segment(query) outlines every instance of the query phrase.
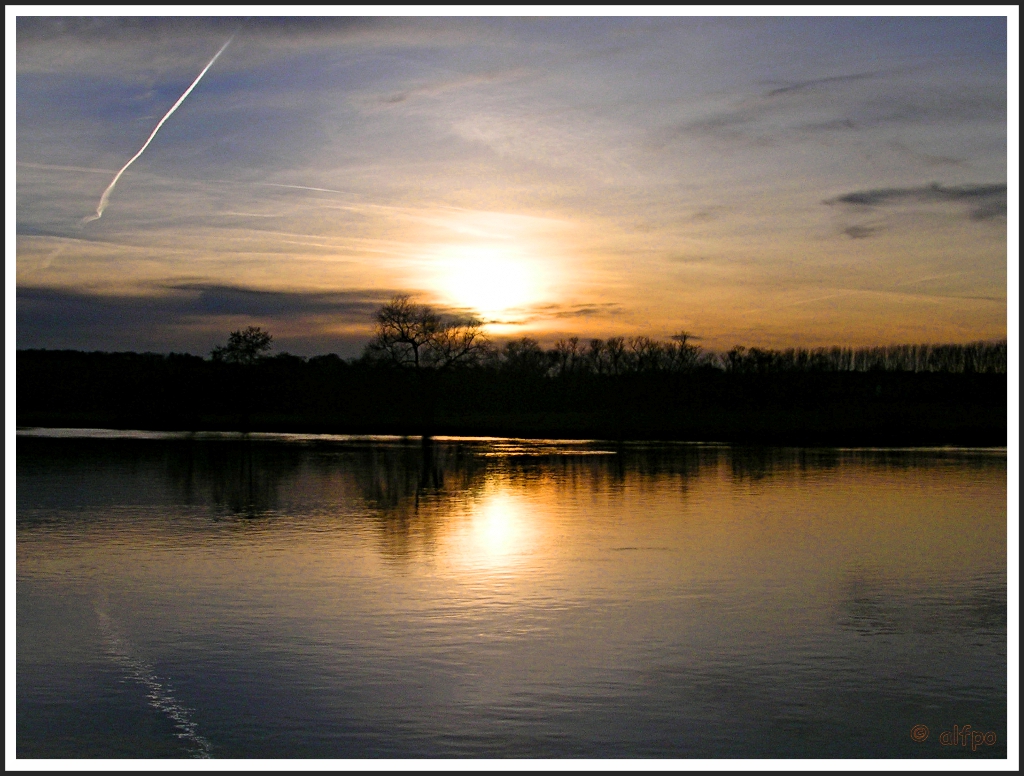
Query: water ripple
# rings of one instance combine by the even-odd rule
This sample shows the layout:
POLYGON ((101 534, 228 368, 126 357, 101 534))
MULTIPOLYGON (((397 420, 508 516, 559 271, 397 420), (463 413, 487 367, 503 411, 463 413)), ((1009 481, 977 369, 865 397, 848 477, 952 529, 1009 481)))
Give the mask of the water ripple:
POLYGON ((156 675, 153 666, 140 657, 127 637, 108 613, 106 601, 97 600, 94 605, 100 629, 104 637, 107 652, 122 668, 130 679, 143 686, 147 691, 147 701, 149 705, 169 718, 177 729, 176 736, 191 745, 190 753, 194 758, 206 759, 210 757, 211 744, 208 739, 200 735, 196 724, 191 718, 191 711, 172 694, 169 682, 161 682, 156 675))

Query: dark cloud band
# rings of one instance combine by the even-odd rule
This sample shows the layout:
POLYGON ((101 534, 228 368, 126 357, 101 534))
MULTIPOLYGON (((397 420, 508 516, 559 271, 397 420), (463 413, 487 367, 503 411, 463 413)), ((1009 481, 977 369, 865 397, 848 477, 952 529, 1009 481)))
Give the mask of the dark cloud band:
POLYGON ((344 350, 356 353, 362 341, 369 337, 373 313, 393 292, 388 290, 327 292, 265 291, 243 287, 203 284, 178 284, 147 294, 100 294, 59 289, 20 286, 17 290, 17 348, 41 347, 92 350, 184 349, 196 353, 208 352, 211 342, 224 336, 241 318, 274 329, 275 325, 304 333, 278 340, 307 355, 344 350), (342 337, 327 334, 327 329, 365 327, 365 335, 342 337))
POLYGON ((897 205, 905 203, 949 203, 962 204, 968 207, 972 220, 985 220, 1006 216, 1007 204, 1007 187, 1006 183, 994 184, 951 186, 945 187, 937 183, 916 187, 871 189, 853 192, 831 199, 825 200, 825 204, 870 207, 881 207, 897 205))

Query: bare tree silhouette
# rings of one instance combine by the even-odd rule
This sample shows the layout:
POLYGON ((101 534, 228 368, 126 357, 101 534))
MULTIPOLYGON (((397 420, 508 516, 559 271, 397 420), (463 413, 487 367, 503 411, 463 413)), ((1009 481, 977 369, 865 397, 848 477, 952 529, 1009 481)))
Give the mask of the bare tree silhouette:
POLYGON ((211 353, 212 360, 247 365, 252 365, 259 361, 271 349, 273 338, 270 333, 257 326, 250 326, 243 330, 237 330, 230 333, 228 343, 224 346, 216 346, 211 353))
POLYGON ((383 361, 404 368, 412 369, 416 377, 417 404, 420 411, 420 422, 425 443, 430 436, 437 399, 437 373, 459 366, 476 365, 491 352, 491 346, 482 330, 482 322, 472 317, 444 316, 427 305, 415 304, 408 295, 401 295, 393 298, 375 313, 374 339, 366 346, 365 355, 371 360, 383 361))
POLYGON ((482 322, 472 317, 443 316, 428 306, 413 303, 409 295, 395 296, 375 313, 374 337, 367 347, 367 355, 376 360, 385 360, 400 366, 411 367, 419 371, 425 369, 438 370, 476 362, 490 351, 490 345, 482 330, 482 322))

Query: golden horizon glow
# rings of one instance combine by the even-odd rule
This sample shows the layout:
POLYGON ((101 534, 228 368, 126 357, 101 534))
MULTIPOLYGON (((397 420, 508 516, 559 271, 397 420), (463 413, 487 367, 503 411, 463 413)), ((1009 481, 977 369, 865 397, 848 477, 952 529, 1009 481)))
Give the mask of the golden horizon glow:
POLYGON ((355 28, 321 18, 296 39, 286 18, 251 19, 140 158, 121 178, 102 219, 83 225, 111 177, 137 149, 153 122, 225 41, 217 23, 150 19, 128 29, 116 18, 97 20, 87 33, 59 18, 18 17, 17 63, 16 258, 17 348, 207 352, 235 327, 257 324, 273 332, 278 348, 299 355, 356 355, 372 335, 373 309, 395 295, 484 319, 487 335, 541 340, 644 335, 662 339, 686 329, 707 348, 877 345, 1003 339, 1016 297, 1015 220, 1007 214, 1007 30, 1005 18, 889 19, 865 24, 849 17, 733 21, 665 18, 654 36, 643 19, 505 20, 496 26, 465 20, 394 19, 355 28), (801 58, 782 54, 799 39, 801 58))

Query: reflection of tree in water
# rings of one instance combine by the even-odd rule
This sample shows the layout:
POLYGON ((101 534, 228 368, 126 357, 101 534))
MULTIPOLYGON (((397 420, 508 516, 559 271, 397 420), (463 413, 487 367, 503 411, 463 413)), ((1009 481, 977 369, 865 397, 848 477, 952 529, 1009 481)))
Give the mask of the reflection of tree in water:
POLYGON ((550 481, 572 490, 588 490, 595 492, 619 489, 626 485, 642 488, 660 486, 669 481, 684 489, 703 469, 717 466, 720 454, 719 448, 690 445, 677 446, 604 444, 597 443, 591 448, 515 453, 502 457, 504 472, 512 482, 527 486, 532 482, 550 481))
POLYGON ((782 473, 787 473, 803 468, 814 468, 814 460, 801 456, 802 451, 794 448, 775 448, 759 447, 741 447, 731 448, 729 452, 729 462, 733 480, 756 482, 770 479, 782 473))
POLYGON ((717 467, 722 450, 712 447, 682 446, 574 446, 528 443, 434 441, 376 445, 350 451, 359 460, 350 464, 362 497, 374 513, 385 557, 405 559, 419 552, 432 552, 444 531, 472 510, 473 503, 484 493, 486 483, 500 480, 506 486, 525 490, 549 486, 570 491, 613 489, 629 484, 634 487, 656 487, 670 480, 682 489, 706 467, 717 467))
POLYGON ((211 503, 220 511, 251 518, 262 516, 278 507, 279 493, 283 480, 294 473, 301 465, 303 450, 294 446, 259 442, 246 437, 235 439, 191 441, 174 445, 168 463, 168 475, 185 504, 211 503))
POLYGON ((620 487, 626 483, 636 486, 654 486, 671 479, 682 489, 707 466, 717 467, 722 450, 715 447, 637 445, 633 446, 613 445, 582 446, 533 443, 417 441, 399 444, 376 444, 349 451, 358 459, 351 464, 360 494, 375 514, 385 555, 394 559, 406 558, 418 552, 431 552, 440 536, 458 514, 465 514, 490 479, 499 478, 514 487, 531 488, 548 483, 571 491, 620 487))
POLYGON ((686 487, 690 480, 698 476, 703 470, 716 468, 722 451, 719 447, 684 445, 670 445, 633 449, 625 448, 618 451, 616 466, 617 477, 624 482, 628 478, 646 484, 660 483, 668 479, 676 482, 682 487, 686 487))
POLYGON ((486 460, 467 454, 462 446, 426 440, 399 444, 379 444, 357 449, 352 469, 361 495, 373 511, 379 531, 385 556, 394 559, 405 559, 420 551, 432 551, 438 536, 457 510, 482 488, 486 472, 486 460))
MULTIPOLYGON (((278 509, 282 490, 303 501, 307 497, 329 508, 355 495, 371 513, 352 526, 357 529, 370 521, 387 558, 404 559, 421 552, 432 553, 441 534, 470 512, 488 482, 499 478, 508 487, 527 490, 542 487, 603 494, 627 488, 646 489, 669 487, 684 491, 701 476, 717 476, 722 467, 737 481, 759 482, 845 467, 893 469, 936 466, 936 452, 876 451, 665 444, 567 443, 438 440, 397 442, 357 441, 304 445, 239 438, 171 443, 167 470, 183 504, 210 503, 220 511, 253 518, 278 509), (316 477, 322 491, 305 493, 307 474, 316 477)), ((966 457, 950 453, 950 465, 963 466, 966 457)), ((978 456, 978 466, 992 466, 991 456, 978 456)))
POLYGON ((908 471, 916 469, 934 469, 938 466, 948 466, 959 469, 968 468, 983 470, 999 463, 1000 452, 969 451, 954 449, 852 449, 830 448, 781 448, 752 446, 748 447, 727 447, 732 476, 735 480, 755 482, 785 475, 838 470, 843 467, 853 467, 876 471, 908 471))

